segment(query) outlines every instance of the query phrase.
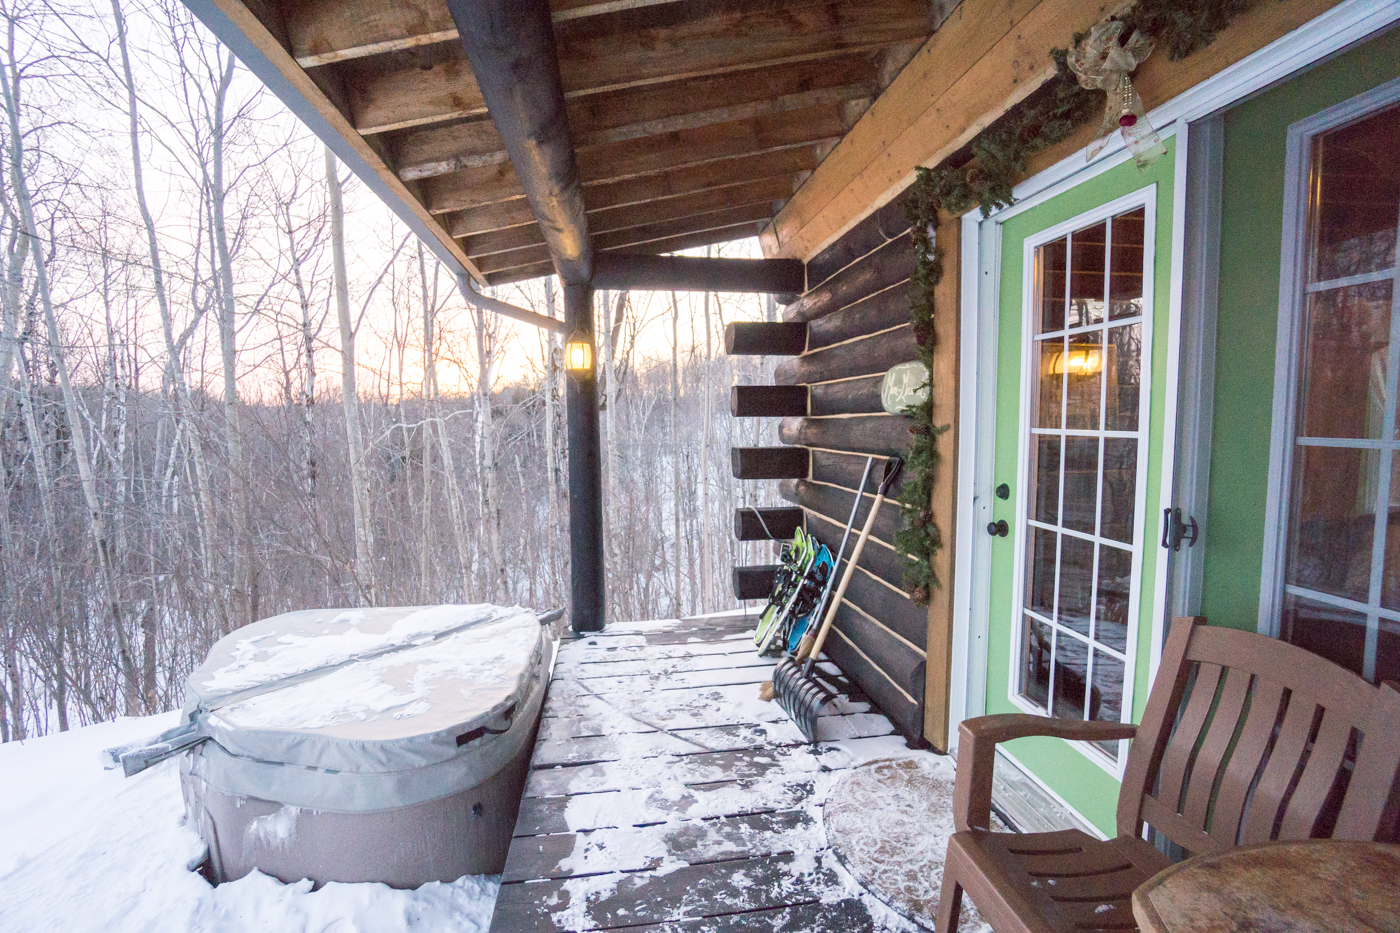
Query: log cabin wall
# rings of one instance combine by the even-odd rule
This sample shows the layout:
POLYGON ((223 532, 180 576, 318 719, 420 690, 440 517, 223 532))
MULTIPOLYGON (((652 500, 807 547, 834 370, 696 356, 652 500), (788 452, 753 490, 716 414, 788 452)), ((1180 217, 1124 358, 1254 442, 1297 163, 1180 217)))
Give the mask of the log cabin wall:
MULTIPOLYGON (((806 529, 836 552, 868 457, 904 454, 909 449, 911 418, 884 413, 879 396, 883 375, 891 366, 918 358, 910 323, 909 281, 915 259, 901 197, 864 220, 807 263, 808 291, 786 309, 784 320, 808 324, 806 351, 779 364, 774 377, 778 386, 808 386, 807 415, 782 419, 780 441, 808 449, 810 466, 805 478, 780 480, 780 495, 804 510, 806 529)), ((893 495, 884 504, 826 642, 826 652, 881 708, 909 740, 919 741, 924 733, 928 612, 905 595, 901 585, 903 559, 891 545, 903 511, 893 495)), ((880 472, 878 460, 854 526, 858 532, 868 513, 880 472)))

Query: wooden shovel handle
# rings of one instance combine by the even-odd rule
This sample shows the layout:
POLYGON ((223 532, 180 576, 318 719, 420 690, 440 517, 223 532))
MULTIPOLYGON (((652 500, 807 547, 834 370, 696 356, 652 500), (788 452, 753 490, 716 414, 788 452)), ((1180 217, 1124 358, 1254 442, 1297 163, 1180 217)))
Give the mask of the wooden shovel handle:
POLYGON ((798 657, 798 661, 817 657, 821 651, 838 609, 874 524, 877 514, 886 496, 883 491, 875 498, 859 537, 848 560, 847 566, 839 584, 828 605, 825 617, 809 652, 798 657))

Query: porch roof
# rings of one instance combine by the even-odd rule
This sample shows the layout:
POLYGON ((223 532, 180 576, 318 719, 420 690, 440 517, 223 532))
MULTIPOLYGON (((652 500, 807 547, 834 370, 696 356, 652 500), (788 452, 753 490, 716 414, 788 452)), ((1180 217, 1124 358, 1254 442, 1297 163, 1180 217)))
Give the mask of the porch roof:
MULTIPOLYGON (((952 4, 918 0, 549 0, 568 120, 593 252, 663 253, 754 235, 766 226, 924 43, 952 4)), ((550 273, 550 253, 463 48, 446 0, 186 0, 191 9, 449 263, 489 285, 550 273)))

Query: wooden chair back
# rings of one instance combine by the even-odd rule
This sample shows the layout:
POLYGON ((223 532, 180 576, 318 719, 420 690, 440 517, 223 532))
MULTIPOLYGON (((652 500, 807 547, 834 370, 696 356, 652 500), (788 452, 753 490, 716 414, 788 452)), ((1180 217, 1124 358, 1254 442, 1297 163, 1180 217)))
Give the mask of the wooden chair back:
POLYGON ((1260 634, 1210 626, 1197 618, 1175 620, 1165 646, 1159 671, 1127 760, 1117 816, 1118 832, 1139 837, 1144 821, 1193 854, 1208 854, 1244 844, 1315 838, 1394 841, 1400 819, 1400 694, 1390 685, 1375 687, 1353 673, 1306 650, 1260 634))

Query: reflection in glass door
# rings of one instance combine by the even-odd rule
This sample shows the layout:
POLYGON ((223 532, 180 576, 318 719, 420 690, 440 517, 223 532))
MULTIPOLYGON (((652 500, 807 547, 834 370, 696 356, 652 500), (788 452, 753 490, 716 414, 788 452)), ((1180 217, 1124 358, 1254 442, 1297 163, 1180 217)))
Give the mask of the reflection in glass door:
POLYGON ((1306 266, 1295 303, 1299 338, 1287 547, 1280 635, 1375 681, 1400 678, 1400 430, 1396 423, 1396 402, 1400 381, 1400 307, 1394 300, 1397 277, 1397 224, 1400 218, 1400 108, 1393 107, 1312 137, 1308 180, 1306 266))
MULTIPOLYGON (((1146 209, 1138 207, 1076 230, 1035 249, 1030 338, 1033 344, 1025 377, 1034 381, 1028 428, 1029 492, 1020 564, 1023 584, 1018 694, 1023 702, 1056 717, 1120 721, 1136 587, 1139 467, 1145 453, 1141 423, 1143 359, 1146 209)), ((1107 743, 1102 751, 1116 758, 1119 743, 1107 743)))

